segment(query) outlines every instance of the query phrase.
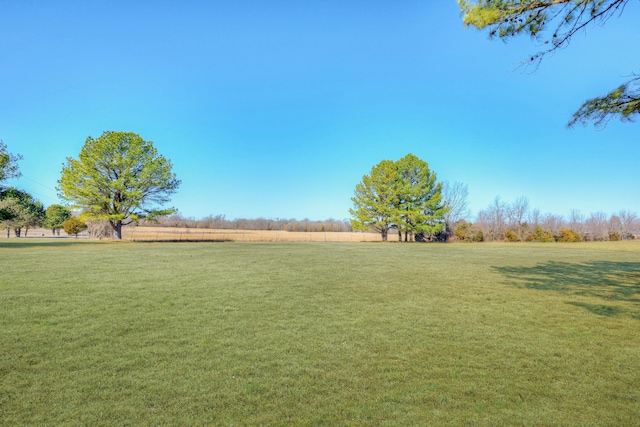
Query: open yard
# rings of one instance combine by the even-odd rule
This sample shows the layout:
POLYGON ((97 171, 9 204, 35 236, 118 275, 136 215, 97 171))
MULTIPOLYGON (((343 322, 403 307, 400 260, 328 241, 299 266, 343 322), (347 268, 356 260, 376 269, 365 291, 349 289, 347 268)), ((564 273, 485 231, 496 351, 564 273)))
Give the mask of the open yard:
POLYGON ((1 239, 0 248, 0 425, 335 425, 640 426, 640 242, 556 244, 244 243, 183 243, 99 242, 70 239, 1 239))

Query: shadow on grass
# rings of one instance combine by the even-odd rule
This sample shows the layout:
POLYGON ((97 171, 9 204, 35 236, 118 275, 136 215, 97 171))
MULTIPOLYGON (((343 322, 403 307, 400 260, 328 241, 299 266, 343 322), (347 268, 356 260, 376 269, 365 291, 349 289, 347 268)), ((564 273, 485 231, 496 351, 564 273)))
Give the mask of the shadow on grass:
POLYGON ((56 237, 56 238, 22 238, 0 239, 0 248, 23 248, 46 247, 66 247, 80 244, 95 243, 95 241, 80 239, 56 237))
POLYGON ((593 313, 604 316, 615 316, 624 312, 628 312, 640 320, 640 262, 619 262, 597 261, 586 263, 573 263, 551 262, 531 267, 494 267, 494 269, 508 278, 510 283, 515 285, 533 289, 553 291, 569 295, 583 296, 602 300, 603 304, 590 304, 579 302, 569 302, 569 304, 585 308, 593 313), (619 304, 615 306, 607 304, 612 302, 627 303, 624 310, 620 308, 619 304))

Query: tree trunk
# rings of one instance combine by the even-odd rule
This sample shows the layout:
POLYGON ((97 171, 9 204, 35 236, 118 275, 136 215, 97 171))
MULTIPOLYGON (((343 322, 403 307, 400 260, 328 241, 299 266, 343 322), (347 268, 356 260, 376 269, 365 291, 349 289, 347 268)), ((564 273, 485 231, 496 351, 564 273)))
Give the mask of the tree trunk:
POLYGON ((381 230, 382 240, 382 241, 386 242, 387 240, 387 230, 383 230, 382 232, 381 230))
POLYGON ((109 223, 113 229, 115 233, 115 237, 118 241, 122 239, 122 221, 109 221, 109 223))

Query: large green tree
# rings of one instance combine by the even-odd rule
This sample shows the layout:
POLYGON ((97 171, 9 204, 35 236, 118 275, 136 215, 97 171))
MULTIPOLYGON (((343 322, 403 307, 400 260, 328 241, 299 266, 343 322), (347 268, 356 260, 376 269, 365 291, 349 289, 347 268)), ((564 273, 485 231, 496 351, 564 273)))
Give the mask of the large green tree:
POLYGON ((63 166, 61 178, 58 183, 59 196, 70 203, 72 207, 82 209, 85 217, 92 220, 107 220, 111 225, 118 240, 122 238, 122 227, 140 218, 146 218, 173 213, 175 209, 162 209, 161 205, 168 202, 171 196, 178 189, 180 182, 172 171, 172 165, 170 161, 159 154, 151 141, 145 141, 136 133, 107 131, 97 138, 88 137, 77 159, 67 158, 67 163, 63 166))
POLYGON ((430 170, 427 163, 411 153, 396 162, 399 178, 398 209, 396 219, 396 224, 399 233, 404 232, 404 241, 417 234, 424 235, 433 235, 443 230, 445 225, 444 216, 448 209, 444 206, 442 194, 442 184, 437 182, 437 175, 430 170))
MULTIPOLYGON (((546 55, 567 46, 575 34, 591 26, 602 24, 614 15, 622 12, 629 0, 480 0, 474 1, 458 0, 463 16, 463 21, 466 26, 472 26, 482 30, 488 30, 490 36, 506 40, 519 35, 529 35, 541 43, 544 48, 530 57, 527 62, 535 66, 539 64, 546 55)), ((618 118, 624 121, 633 120, 640 112, 640 76, 633 75, 608 93, 585 101, 569 121, 569 125, 592 122, 597 126, 602 126, 612 118, 618 118)))
POLYGON ((7 179, 20 177, 20 174, 17 162, 22 159, 22 156, 18 154, 15 155, 8 152, 6 144, 0 139, 0 184, 7 179))
POLYGON ((351 223, 354 230, 374 230, 381 233, 383 242, 387 240, 389 229, 393 226, 397 216, 398 196, 400 184, 398 170, 395 163, 390 160, 383 160, 372 168, 370 174, 364 175, 361 183, 357 184, 354 195, 351 199, 355 207, 349 210, 352 216, 351 223))
POLYGON ((442 204, 442 185, 436 182, 436 174, 429 170, 428 163, 411 154, 409 154, 398 161, 384 160, 373 167, 370 174, 364 176, 362 182, 357 185, 352 200, 355 207, 349 210, 352 217, 351 222, 354 230, 374 230, 381 233, 383 242, 387 240, 389 230, 393 228, 405 233, 405 240, 417 234, 432 235, 444 228, 444 215, 448 209, 442 204))

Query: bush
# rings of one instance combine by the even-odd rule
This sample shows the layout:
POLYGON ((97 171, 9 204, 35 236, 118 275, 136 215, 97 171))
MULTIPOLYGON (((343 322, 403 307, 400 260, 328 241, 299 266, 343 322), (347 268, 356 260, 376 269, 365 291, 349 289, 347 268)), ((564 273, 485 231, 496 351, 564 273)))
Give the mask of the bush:
POLYGON ((114 237, 113 236, 114 231, 113 228, 108 221, 97 221, 87 220, 87 229, 89 236, 93 239, 98 239, 114 237))
POLYGON ((621 236, 619 233, 615 232, 609 232, 609 241, 617 241, 621 240, 621 236))
POLYGON ((541 227, 537 227, 535 230, 534 235, 536 241, 541 242, 554 242, 555 240, 553 236, 549 231, 545 230, 541 227))
POLYGON ((457 223, 453 235, 459 240, 467 242, 480 242, 484 240, 484 237, 482 231, 478 230, 474 225, 464 220, 462 220, 457 223))
POLYGON ((558 236, 557 240, 560 242, 580 242, 583 240, 581 235, 570 229, 561 229, 558 236))
POLYGON ((77 238, 78 234, 83 231, 87 229, 87 225, 82 221, 76 217, 72 217, 62 223, 63 228, 68 235, 73 235, 77 238))
POLYGON ((520 240, 518 236, 514 231, 510 230, 508 230, 507 232, 506 230, 505 237, 506 241, 511 242, 516 242, 520 241, 520 240))

